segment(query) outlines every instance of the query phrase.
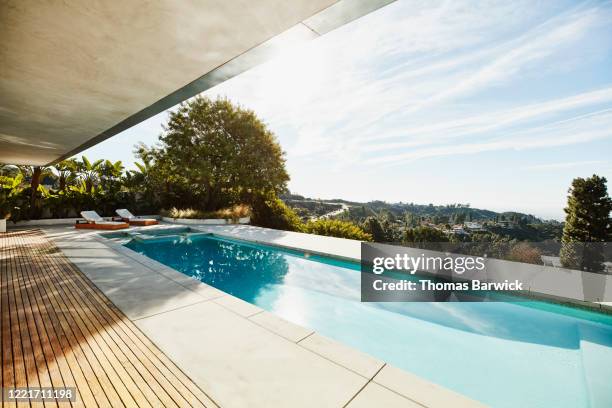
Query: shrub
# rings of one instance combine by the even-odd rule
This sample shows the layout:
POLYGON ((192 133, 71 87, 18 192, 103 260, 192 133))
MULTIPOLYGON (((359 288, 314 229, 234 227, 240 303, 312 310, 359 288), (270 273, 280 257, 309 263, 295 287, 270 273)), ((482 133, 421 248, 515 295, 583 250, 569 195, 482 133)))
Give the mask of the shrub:
POLYGON ((218 219, 229 219, 236 221, 240 218, 248 217, 251 216, 251 208, 247 205, 243 204, 239 204, 232 207, 218 210, 216 211, 204 211, 188 208, 190 209, 182 209, 172 208, 169 210, 161 210, 160 212, 162 216, 173 218, 198 219, 209 219, 213 218, 218 219))
POLYGON ((266 196, 256 196, 253 200, 253 213, 251 223, 257 226, 283 230, 302 232, 304 230, 304 226, 298 215, 281 200, 273 194, 266 196))
POLYGON ((541 253, 539 249, 532 246, 524 242, 520 242, 512 247, 509 252, 507 258, 508 260, 525 263, 535 264, 542 265, 541 253))
POLYGON ((358 226, 350 222, 346 221, 322 219, 315 221, 309 221, 304 228, 304 232, 320 235, 364 241, 373 241, 372 235, 365 232, 358 226))

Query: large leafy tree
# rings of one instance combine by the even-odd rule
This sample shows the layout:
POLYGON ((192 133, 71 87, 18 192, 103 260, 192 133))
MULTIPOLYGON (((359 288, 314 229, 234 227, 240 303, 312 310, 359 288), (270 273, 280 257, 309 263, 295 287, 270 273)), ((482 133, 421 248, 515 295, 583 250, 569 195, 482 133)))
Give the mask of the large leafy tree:
POLYGON ((252 111, 241 108, 224 99, 213 100, 203 97, 197 97, 181 105, 177 111, 172 113, 159 140, 160 144, 154 147, 139 146, 136 152, 143 161, 154 163, 158 180, 167 203, 179 203, 185 207, 192 207, 204 210, 215 210, 238 201, 251 202, 257 195, 277 194, 284 191, 289 177, 285 169, 284 155, 274 135, 252 111))
POLYGON ((577 269, 593 271, 600 271, 604 270, 603 246, 612 239, 612 220, 610 216, 612 209, 612 201, 607 191, 606 178, 594 175, 589 178, 577 178, 573 180, 568 197, 567 207, 565 208, 566 216, 562 239, 561 262, 563 266, 577 269))

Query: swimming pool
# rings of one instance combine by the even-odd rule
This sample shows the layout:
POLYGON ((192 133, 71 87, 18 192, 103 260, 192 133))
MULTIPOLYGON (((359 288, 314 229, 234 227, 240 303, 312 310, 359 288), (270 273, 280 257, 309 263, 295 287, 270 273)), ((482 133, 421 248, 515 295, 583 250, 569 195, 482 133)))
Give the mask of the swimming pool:
POLYGON ((303 253, 207 235, 183 236, 177 239, 159 242, 130 240, 125 246, 217 288, 274 313, 286 319, 370 354, 396 366, 494 407, 612 407, 612 388, 608 385, 612 374, 612 316, 539 301, 510 303, 360 303, 360 264, 317 256, 307 256, 303 253))

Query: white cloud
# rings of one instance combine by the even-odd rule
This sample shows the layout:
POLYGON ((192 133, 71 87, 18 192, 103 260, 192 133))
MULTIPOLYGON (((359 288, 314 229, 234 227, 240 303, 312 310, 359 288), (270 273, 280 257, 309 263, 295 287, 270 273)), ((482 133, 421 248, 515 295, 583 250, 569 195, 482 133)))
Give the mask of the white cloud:
POLYGON ((590 161, 582 161, 570 162, 548 163, 523 167, 522 170, 535 171, 543 171, 565 169, 579 167, 605 164, 605 162, 598 160, 594 160, 590 161))
POLYGON ((605 138, 612 137, 612 110, 607 110, 597 114, 578 116, 572 120, 566 119, 556 122, 525 130, 506 133, 489 140, 469 141, 461 144, 451 143, 446 143, 440 146, 427 146, 406 152, 374 157, 366 161, 371 164, 390 164, 400 162, 413 161, 426 158, 459 155, 465 155, 496 151, 511 150, 539 149, 584 143, 605 138))
POLYGON ((500 82, 507 81, 527 68, 532 68, 534 63, 551 56, 560 51, 573 46, 593 26, 601 22, 599 10, 594 8, 583 10, 579 8, 550 19, 516 39, 500 47, 497 56, 455 85, 435 95, 418 105, 415 109, 455 97, 472 93, 484 87, 494 85, 500 82))
MULTIPOLYGON (((398 133, 388 132, 378 136, 369 136, 361 137, 360 140, 366 143, 371 143, 366 150, 371 151, 384 150, 403 146, 412 147, 441 140, 445 141, 463 136, 473 136, 501 128, 515 126, 529 121, 553 118, 570 111, 583 108, 591 108, 612 103, 612 88, 606 88, 595 91, 582 93, 577 95, 543 102, 530 104, 499 111, 483 112, 477 115, 459 119, 413 127, 400 128, 398 133), (409 135, 412 140, 397 143, 380 143, 387 139, 405 138, 409 135)), ((610 111, 612 108, 601 111, 589 112, 588 116, 610 111)))
POLYGON ((507 131, 513 126, 549 119, 564 112, 610 102, 612 88, 607 88, 568 97, 559 97, 546 102, 510 105, 500 109, 484 106, 474 109, 473 102, 466 102, 476 91, 489 89, 492 85, 514 81, 523 72, 538 68, 536 74, 543 76, 559 67, 559 54, 577 44, 589 31, 595 29, 610 13, 599 8, 581 6, 544 18, 525 3, 479 7, 459 2, 412 3, 407 7, 399 2, 380 13, 367 16, 364 24, 326 36, 304 48, 252 71, 208 93, 225 93, 254 109, 278 132, 290 158, 324 157, 340 167, 361 163, 371 152, 392 149, 410 150, 405 156, 414 156, 413 149, 419 146, 487 134, 493 131, 507 131), (531 26, 522 27, 523 21, 531 21, 531 26))

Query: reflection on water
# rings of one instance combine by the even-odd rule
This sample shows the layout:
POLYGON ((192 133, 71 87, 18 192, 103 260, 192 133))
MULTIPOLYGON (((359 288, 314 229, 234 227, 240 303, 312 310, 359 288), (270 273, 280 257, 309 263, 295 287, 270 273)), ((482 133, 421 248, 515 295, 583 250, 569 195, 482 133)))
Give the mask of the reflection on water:
MULTIPOLYGON (((165 242, 143 244, 132 241, 127 246, 175 269, 253 304, 271 306, 273 296, 277 299, 287 286, 330 296, 323 302, 345 300, 342 304, 354 304, 360 300, 359 275, 356 271, 334 265, 332 261, 321 263, 264 247, 202 237, 192 239, 184 239, 170 244, 165 242)), ((603 322, 612 323, 612 316, 601 316, 541 302, 533 301, 516 303, 458 303, 450 302, 428 303, 424 302, 402 303, 368 303, 360 305, 404 315, 452 328, 482 335, 498 337, 511 340, 533 342, 568 348, 579 348, 579 339, 577 335, 568 336, 566 325, 568 317, 565 313, 571 310, 578 317, 599 319, 603 322)), ((605 343, 612 346, 612 336, 605 343)))
POLYGON ((595 378, 610 378, 612 367, 612 317, 543 302, 491 303, 360 303, 360 274, 354 266, 330 259, 320 262, 261 246, 203 237, 173 242, 149 243, 130 242, 126 246, 215 287, 299 324, 306 326, 428 379, 494 406, 526 406, 522 395, 530 395, 532 406, 548 406, 555 400, 555 406, 583 406, 612 397, 607 387, 602 388, 595 378), (509 383, 518 391, 510 397, 506 391, 509 383))

